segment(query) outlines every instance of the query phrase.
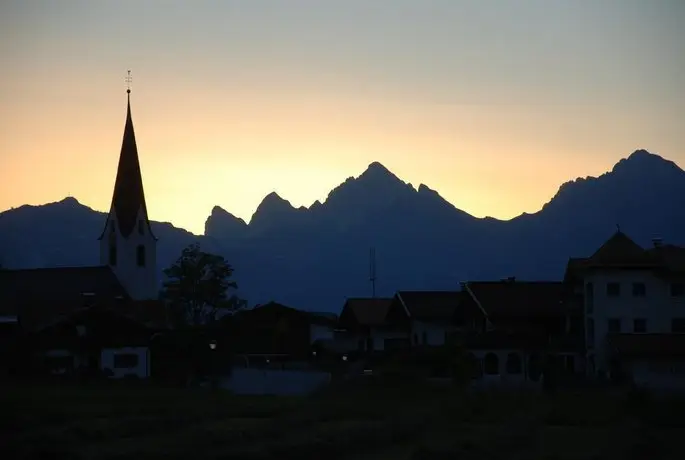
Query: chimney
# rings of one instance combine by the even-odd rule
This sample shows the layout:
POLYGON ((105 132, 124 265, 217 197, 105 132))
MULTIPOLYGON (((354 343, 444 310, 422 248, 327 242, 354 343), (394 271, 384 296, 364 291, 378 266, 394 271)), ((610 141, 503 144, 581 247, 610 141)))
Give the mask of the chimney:
POLYGON ((661 247, 663 242, 662 238, 654 238, 652 239, 653 247, 656 248, 661 247))

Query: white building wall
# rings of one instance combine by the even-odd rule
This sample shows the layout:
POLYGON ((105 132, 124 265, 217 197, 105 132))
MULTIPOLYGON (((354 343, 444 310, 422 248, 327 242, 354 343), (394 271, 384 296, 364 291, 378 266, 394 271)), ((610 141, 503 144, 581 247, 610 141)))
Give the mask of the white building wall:
POLYGON ((333 328, 328 326, 313 324, 310 327, 310 338, 311 344, 318 340, 333 340, 334 336, 333 328))
POLYGON ((113 373, 112 378, 122 378, 129 375, 134 375, 140 378, 147 378, 150 373, 150 356, 148 347, 124 347, 126 348, 107 349, 103 349, 101 353, 101 370, 109 369, 113 373), (116 368, 114 360, 117 354, 133 354, 137 356, 137 365, 129 368, 116 368))
POLYGON ((389 331, 380 329, 372 329, 371 333, 371 337, 373 337, 374 351, 380 351, 385 350, 385 339, 409 339, 409 334, 402 332, 389 331))
POLYGON ((432 323, 413 321, 412 324, 412 344, 416 345, 441 346, 445 344, 447 334, 452 328, 447 325, 443 325, 432 323))
POLYGON ((585 280, 585 328, 587 336, 588 356, 594 356, 596 371, 607 371, 609 352, 606 341, 610 319, 620 319, 621 333, 634 333, 634 319, 646 319, 646 333, 671 333, 672 318, 685 318, 685 297, 671 297, 671 282, 656 276, 650 271, 636 270, 603 270, 589 273, 585 280), (607 284, 613 282, 620 283, 620 296, 611 298, 607 293, 607 284), (646 291, 644 298, 633 296, 633 283, 645 283, 646 291), (592 283, 594 303, 591 313, 588 309, 587 283, 592 283), (594 336, 589 336, 588 319, 594 322, 594 336))
POLYGON ((100 243, 100 265, 109 265, 109 255, 111 224, 113 220, 116 226, 115 237, 117 248, 117 261, 116 266, 111 267, 119 280, 132 298, 136 300, 158 299, 160 281, 157 274, 156 263, 156 241, 150 233, 147 224, 144 224, 144 231, 142 235, 138 232, 138 222, 146 219, 141 208, 139 212, 135 227, 129 236, 125 238, 121 235, 119 226, 114 208, 111 208, 108 218, 106 230, 100 243), (137 267, 137 248, 140 244, 145 247, 145 267, 137 267))

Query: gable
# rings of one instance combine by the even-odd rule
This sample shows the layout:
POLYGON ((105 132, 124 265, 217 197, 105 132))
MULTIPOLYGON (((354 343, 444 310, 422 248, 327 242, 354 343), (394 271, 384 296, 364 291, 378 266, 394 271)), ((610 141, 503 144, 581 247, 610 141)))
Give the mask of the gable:
POLYGON ((494 282, 471 282, 467 283, 468 288, 476 298, 489 317, 526 317, 535 316, 539 317, 556 316, 566 311, 563 303, 563 284, 559 282, 526 282, 505 280, 494 282))

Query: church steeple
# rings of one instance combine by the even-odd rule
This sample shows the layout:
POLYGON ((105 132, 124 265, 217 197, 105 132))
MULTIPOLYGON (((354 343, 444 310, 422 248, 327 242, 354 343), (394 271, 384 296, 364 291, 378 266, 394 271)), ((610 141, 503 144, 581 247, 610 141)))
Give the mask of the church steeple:
MULTIPOLYGON (((158 275, 156 269, 156 248, 157 238, 153 235, 148 216, 134 129, 132 121, 129 86, 127 90, 127 111, 123 137, 111 205, 100 240, 100 264, 109 266, 132 298, 138 300, 155 299, 158 295, 158 275)), ((130 70, 126 82, 130 84, 130 70)))
MULTIPOLYGON (((141 172, 131 112, 130 95, 130 86, 127 90, 127 112, 121 149, 111 205, 110 215, 114 213, 121 235, 126 239, 133 233, 140 216, 147 231, 152 235, 146 205, 141 172)), ((104 236, 106 228, 100 238, 104 236)))

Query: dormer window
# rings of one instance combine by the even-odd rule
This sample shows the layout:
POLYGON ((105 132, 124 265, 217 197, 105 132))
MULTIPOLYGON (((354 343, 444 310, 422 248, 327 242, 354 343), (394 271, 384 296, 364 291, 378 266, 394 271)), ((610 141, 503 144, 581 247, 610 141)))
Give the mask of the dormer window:
POLYGON ((145 248, 143 245, 139 245, 138 247, 137 245, 136 256, 137 266, 140 267, 145 267, 145 256, 146 256, 145 252, 145 248))
POLYGON ((143 221, 142 219, 138 221, 138 232, 140 235, 144 235, 144 219, 143 221))

